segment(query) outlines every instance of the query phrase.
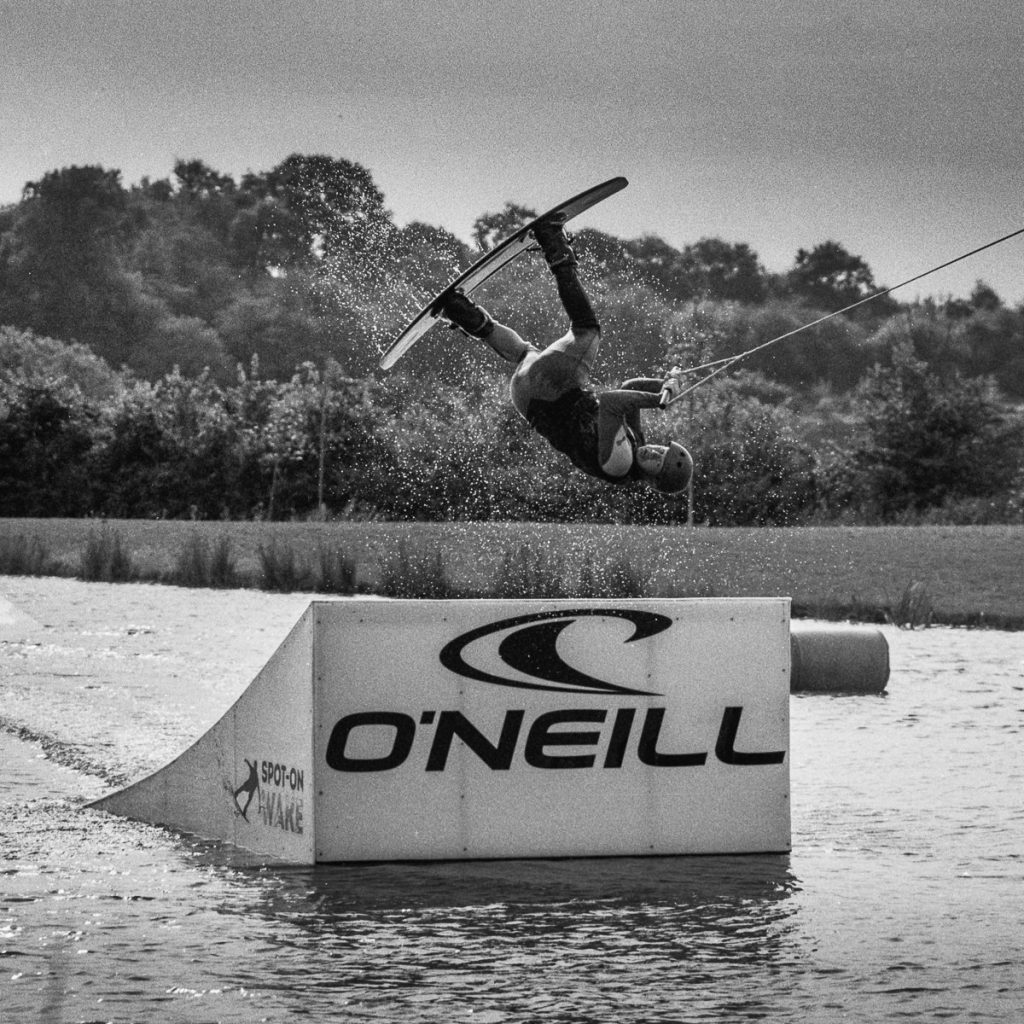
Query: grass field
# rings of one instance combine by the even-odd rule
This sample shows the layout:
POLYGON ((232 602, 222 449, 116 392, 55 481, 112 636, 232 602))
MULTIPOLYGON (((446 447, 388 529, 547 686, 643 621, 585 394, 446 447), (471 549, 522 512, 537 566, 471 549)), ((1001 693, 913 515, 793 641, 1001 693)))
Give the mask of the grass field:
MULTIPOLYGON (((384 586, 399 564, 407 574, 412 566, 428 588, 408 591, 409 596, 431 596, 429 581, 443 577, 444 585, 433 595, 500 596, 613 596, 618 587, 624 596, 791 596, 795 615, 875 621, 912 621, 1024 629, 1024 527, 929 527, 745 529, 496 523, 293 523, 0 519, 0 550, 35 545, 46 555, 41 573, 79 575, 84 554, 100 535, 114 538, 139 579, 170 579, 189 545, 216 547, 231 561, 230 580, 239 586, 268 586, 268 550, 290 565, 323 558, 324 551, 344 556, 360 589, 397 592, 384 586)), ((289 589, 285 575, 273 588, 289 589)))

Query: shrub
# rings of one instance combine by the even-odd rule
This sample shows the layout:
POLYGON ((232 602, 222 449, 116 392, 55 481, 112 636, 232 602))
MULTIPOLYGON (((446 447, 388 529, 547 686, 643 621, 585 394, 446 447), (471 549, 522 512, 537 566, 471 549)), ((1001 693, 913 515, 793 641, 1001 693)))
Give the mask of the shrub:
POLYGON ((340 594, 353 594, 356 589, 356 568, 354 562, 337 549, 322 545, 318 552, 318 574, 315 586, 317 592, 340 594))
POLYGON ((80 561, 79 578, 88 582, 131 582, 139 579, 139 573, 129 552, 125 550, 119 533, 105 526, 99 530, 90 531, 80 561))
POLYGON ((591 554, 584 559, 580 571, 575 596, 602 598, 639 598, 644 596, 646 587, 646 574, 638 570, 628 559, 617 557, 598 562, 591 554))
POLYGON ((519 598, 558 598, 570 596, 565 581, 565 560, 561 555, 550 554, 544 549, 536 549, 526 545, 522 545, 513 551, 506 553, 499 576, 492 586, 494 596, 502 599, 519 598))
POLYGON ((442 553, 437 549, 432 555, 411 552, 404 538, 399 544, 396 552, 382 559, 380 590, 385 596, 399 598, 444 599, 460 596, 449 580, 442 553))
POLYGON ((24 575, 33 576, 49 574, 52 570, 48 549, 43 541, 36 534, 26 538, 22 533, 11 537, 0 538, 0 574, 9 575, 24 575))
POLYGON ((992 382, 986 378, 966 379, 956 371, 940 376, 915 356, 908 344, 894 351, 891 366, 876 366, 859 390, 859 411, 863 428, 849 455, 854 488, 867 506, 889 520, 909 511, 914 513, 964 499, 994 497, 1005 493, 1009 483, 1022 471, 1021 442, 1024 432, 1021 419, 1004 409, 992 382))
POLYGON ((897 627, 913 629, 919 627, 926 627, 930 625, 933 617, 933 604, 926 588, 923 583, 916 581, 909 584, 891 611, 891 620, 897 627))
POLYGON ((261 567, 261 581, 262 589, 278 592, 291 592, 305 590, 313 590, 313 580, 310 568, 295 552, 290 546, 283 546, 273 540, 268 544, 259 544, 258 555, 261 567))
POLYGON ((95 441, 96 410, 74 387, 59 381, 5 381, 0 378, 0 516, 13 517, 82 516, 90 511, 92 480, 89 470, 89 457, 95 441))
POLYGON ((229 588, 238 585, 238 577, 229 538, 225 535, 218 536, 209 544, 196 529, 179 550, 174 568, 167 582, 187 587, 229 588))

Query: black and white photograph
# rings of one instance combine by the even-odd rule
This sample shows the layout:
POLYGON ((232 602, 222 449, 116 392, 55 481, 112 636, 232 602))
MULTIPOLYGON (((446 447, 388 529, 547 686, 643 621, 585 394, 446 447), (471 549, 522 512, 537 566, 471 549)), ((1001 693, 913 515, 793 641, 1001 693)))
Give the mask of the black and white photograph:
POLYGON ((1006 1023, 1024 1014, 1024 10, 1015 0, 775 0, 0 0, 0 1024, 743 1024, 1006 1023))

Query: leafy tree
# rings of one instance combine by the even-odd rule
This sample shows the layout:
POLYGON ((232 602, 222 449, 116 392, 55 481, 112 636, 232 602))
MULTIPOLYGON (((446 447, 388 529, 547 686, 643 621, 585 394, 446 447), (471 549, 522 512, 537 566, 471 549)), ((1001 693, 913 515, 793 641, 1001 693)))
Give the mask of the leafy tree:
POLYGON ((974 307, 966 299, 949 297, 942 305, 942 310, 944 314, 948 319, 953 320, 965 319, 973 315, 974 311, 974 307))
POLYGON ((646 280, 644 268, 638 265, 638 260, 630 249, 633 243, 625 242, 611 235, 593 228, 586 227, 572 233, 572 245, 579 258, 588 281, 645 284, 654 284, 653 278, 646 280))
POLYGON ((830 311, 848 306, 864 298, 876 290, 873 274, 868 265, 861 257, 850 254, 843 246, 834 241, 826 241, 809 250, 798 249, 795 265, 789 274, 789 285, 793 292, 813 306, 830 311))
POLYGON ((192 201, 207 199, 217 196, 230 195, 236 191, 236 183, 230 175, 223 175, 211 168, 198 158, 187 161, 183 160, 175 161, 174 174, 179 183, 180 194, 192 201))
MULTIPOLYGON (((602 327, 602 343, 596 371, 601 379, 616 384, 626 378, 649 374, 662 375, 671 364, 666 362, 666 326, 672 315, 671 307, 658 291, 649 286, 623 285, 613 282, 600 298, 598 314, 602 327)), ((563 320, 558 333, 562 333, 567 326, 563 320)))
POLYGON ((49 173, 25 186, 22 201, 14 212, 0 255, 5 265, 0 272, 0 320, 44 335, 87 343, 102 355, 108 335, 125 329, 125 310, 109 297, 112 290, 117 292, 122 270, 119 250, 128 229, 126 194, 120 183, 120 172, 96 166, 72 167, 49 173))
POLYGON ((167 200, 154 201, 136 189, 130 194, 121 187, 119 172, 96 167, 71 167, 45 175, 40 181, 28 183, 0 251, 0 313, 18 326, 65 341, 82 341, 99 357, 116 366, 129 365, 146 374, 159 375, 177 362, 198 373, 206 363, 223 369, 223 350, 209 327, 195 318, 197 310, 209 316, 231 286, 217 271, 225 262, 206 229, 194 224, 189 233, 167 200), (205 243, 213 244, 214 253, 204 252, 205 243))
POLYGON ((163 204, 168 202, 172 199, 174 192, 173 186, 168 178, 159 179, 153 182, 148 176, 143 176, 136 190, 148 200, 157 204, 163 204))
POLYGON ((807 520, 817 509, 819 498, 816 454, 797 439, 791 411, 766 405, 757 394, 764 390, 745 375, 738 375, 694 391, 692 402, 683 401, 672 407, 669 431, 684 442, 695 460, 694 513, 696 521, 715 526, 748 525, 795 525, 807 520))
POLYGON ((75 343, 70 344, 10 327, 0 327, 0 380, 11 382, 20 381, 42 387, 65 386, 75 390, 88 400, 96 402, 111 399, 120 389, 123 379, 86 346, 75 343))
POLYGON ((232 414, 223 389, 204 373, 192 379, 174 371, 153 383, 135 380, 107 410, 104 441, 93 454, 91 471, 102 499, 102 513, 122 517, 218 518, 225 515, 245 517, 265 498, 258 473, 252 474, 253 457, 244 444, 245 424, 232 414))
POLYGON ((176 370, 187 377, 198 377, 208 370, 219 381, 228 379, 233 365, 217 332, 200 318, 185 316, 164 316, 157 321, 147 335, 147 345, 139 349, 132 360, 132 369, 143 377, 154 379, 176 370))
POLYGON ((933 309, 916 309, 885 321, 871 337, 871 345, 887 362, 888 354, 906 345, 916 358, 930 364, 932 369, 944 372, 965 368, 968 354, 963 341, 963 334, 954 330, 954 323, 933 309))
POLYGON ((747 350, 778 338, 782 339, 743 361, 742 368, 760 371, 772 379, 806 391, 817 384, 825 384, 839 392, 853 388, 874 361, 877 345, 863 326, 844 317, 833 318, 807 328, 806 309, 776 302, 769 302, 761 307, 743 307, 740 315, 746 329, 744 344, 747 350), (791 337, 782 337, 798 329, 791 337))
MULTIPOLYGON (((263 392, 269 399, 257 421, 250 418, 246 441, 250 469, 258 467, 262 485, 261 513, 269 518, 307 516, 317 512, 321 502, 329 509, 342 510, 356 505, 363 467, 372 464, 375 435, 375 415, 367 383, 345 377, 337 363, 329 362, 323 372, 309 364, 300 367, 289 382, 276 384, 263 392)), ((234 405, 239 389, 232 389, 226 396, 229 404, 234 405)), ((246 382, 240 382, 240 388, 248 390, 246 382)))
POLYGON ((965 379, 958 371, 937 374, 915 355, 909 343, 895 347, 890 365, 877 365, 866 378, 858 394, 862 431, 851 452, 855 489, 864 504, 876 508, 883 517, 940 505, 947 500, 995 495, 1005 488, 1021 467, 1022 422, 1006 413, 989 378, 965 379))
POLYGON ((419 307, 423 295, 432 295, 469 265, 471 261, 471 253, 469 247, 452 233, 442 228, 415 221, 396 231, 392 241, 392 253, 398 276, 408 290, 416 295, 415 304, 419 307))
POLYGON ((80 270, 82 261, 90 256, 101 255, 124 224, 126 194, 121 184, 119 171, 105 169, 100 166, 73 166, 48 173, 39 181, 26 183, 23 194, 24 212, 23 232, 37 242, 38 247, 66 261, 66 266, 80 270))
POLYGON ((989 312, 996 311, 1002 307, 1002 300, 994 289, 983 281, 977 280, 970 296, 970 304, 975 310, 989 312))
POLYGON ((255 356, 258 360, 261 372, 271 378, 286 379, 293 373, 298 361, 323 362, 327 349, 320 322, 310 314, 303 295, 292 290, 285 282, 270 280, 260 290, 243 293, 218 315, 216 327, 230 361, 235 364, 249 365, 255 356))
POLYGON ((93 447, 96 418, 95 407, 71 384, 57 380, 39 381, 22 378, 0 379, 0 516, 17 517, 83 516, 91 511, 92 480, 88 468, 88 458, 93 447))
POLYGON ((957 349, 965 354, 964 372, 974 375, 991 375, 1009 396, 1019 400, 1024 398, 1024 312, 1010 310, 1002 306, 993 310, 977 310, 970 317, 956 321, 952 329, 957 342, 957 349))
MULTIPOLYGON (((232 226, 239 210, 252 202, 251 198, 244 195, 231 175, 222 174, 196 158, 188 161, 178 160, 174 166, 175 186, 165 201, 152 202, 152 198, 143 206, 142 214, 146 219, 165 214, 173 214, 176 219, 167 221, 171 231, 201 232, 218 245, 218 257, 223 264, 230 264, 230 242, 232 226)), ((131 197, 134 201, 139 190, 133 188, 131 197)))
POLYGON ((622 247, 630 260, 629 270, 632 277, 648 282, 668 298, 683 300, 693 297, 696 293, 680 252, 657 235, 649 234, 636 239, 628 241, 622 247))
POLYGON ((507 201, 503 210, 495 213, 485 213, 474 221, 472 231, 473 238, 478 250, 485 251, 492 249, 501 241, 537 217, 536 210, 507 201))
POLYGON ((767 296, 767 278, 756 254, 746 243, 731 244, 717 238, 705 238, 685 247, 679 261, 679 272, 685 282, 689 296, 753 304, 763 303, 767 296))
MULTIPOLYGON (((227 228, 211 227, 209 221, 219 219, 201 215, 200 209, 220 201, 215 198, 156 203, 144 201, 141 222, 129 256, 130 265, 141 277, 146 293, 159 301, 171 316, 196 317, 212 326, 218 315, 242 290, 226 234, 227 228)), ((220 216, 221 221, 230 215, 225 213, 220 216)))
POLYGON ((277 204, 272 200, 260 200, 242 191, 242 203, 237 210, 228 229, 227 243, 231 266, 242 272, 247 281, 258 282, 265 278, 281 256, 273 252, 274 246, 265 242, 265 237, 273 232, 272 220, 277 204))
POLYGON ((248 216, 249 231, 255 233, 257 250, 264 266, 287 268, 293 265, 324 261, 335 264, 357 253, 367 254, 375 248, 380 249, 393 227, 383 203, 383 196, 367 170, 357 163, 322 155, 312 156, 293 154, 269 172, 243 176, 242 187, 249 197, 258 200, 255 216, 248 216))

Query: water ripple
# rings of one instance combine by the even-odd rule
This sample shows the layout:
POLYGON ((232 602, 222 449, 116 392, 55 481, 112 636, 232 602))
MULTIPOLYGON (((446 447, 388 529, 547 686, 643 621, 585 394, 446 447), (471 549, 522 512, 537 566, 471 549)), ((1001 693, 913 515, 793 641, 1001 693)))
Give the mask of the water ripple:
MULTIPOLYGON (((885 698, 797 697, 791 701, 794 850, 791 856, 273 867, 224 848, 82 809, 105 785, 75 769, 75 757, 134 776, 174 753, 229 703, 262 658, 244 629, 227 640, 210 625, 233 595, 202 595, 200 609, 187 591, 114 588, 105 608, 90 589, 77 605, 75 635, 27 637, 0 650, 0 708, 25 739, 0 733, 0 1013, 4 1022, 73 1021, 386 1021, 482 1024, 754 1021, 874 1024, 879 1020, 1004 1022, 1018 1019, 1024 1000, 1024 966, 1019 939, 1024 910, 1024 765, 1017 740, 1024 726, 1024 636, 949 630, 889 633, 894 672, 885 698), (71 752, 62 768, 32 738, 46 740, 48 753, 71 752), (116 622, 154 623, 126 634, 116 622)), ((290 608, 262 598, 246 603, 247 623, 272 650, 290 608)))

